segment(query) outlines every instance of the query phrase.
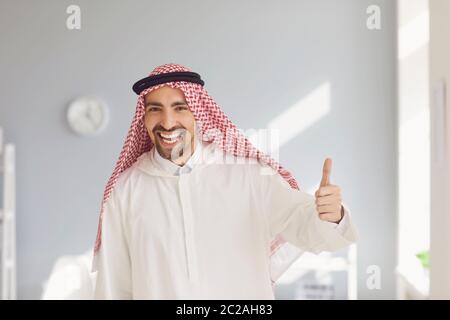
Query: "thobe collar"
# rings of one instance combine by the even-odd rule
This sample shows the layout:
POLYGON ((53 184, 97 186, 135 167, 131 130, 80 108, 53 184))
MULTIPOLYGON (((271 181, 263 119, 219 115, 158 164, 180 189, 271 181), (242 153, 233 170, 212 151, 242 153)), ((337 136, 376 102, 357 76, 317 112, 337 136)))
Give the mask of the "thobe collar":
POLYGON ((167 159, 163 158, 154 146, 153 150, 153 154, 154 160, 159 167, 166 172, 172 175, 177 176, 186 173, 190 173, 194 167, 196 165, 200 162, 202 153, 202 144, 201 140, 197 139, 196 141, 195 148, 194 152, 188 160, 183 166, 180 166, 167 159))

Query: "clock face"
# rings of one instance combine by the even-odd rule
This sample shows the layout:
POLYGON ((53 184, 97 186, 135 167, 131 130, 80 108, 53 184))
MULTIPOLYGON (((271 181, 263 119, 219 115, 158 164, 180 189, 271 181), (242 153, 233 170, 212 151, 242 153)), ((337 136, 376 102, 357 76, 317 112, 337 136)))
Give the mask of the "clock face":
POLYGON ((92 135, 98 133, 106 126, 108 119, 108 111, 106 105, 99 99, 92 97, 82 97, 72 102, 69 107, 67 113, 67 119, 71 128, 77 133, 83 135, 92 135))

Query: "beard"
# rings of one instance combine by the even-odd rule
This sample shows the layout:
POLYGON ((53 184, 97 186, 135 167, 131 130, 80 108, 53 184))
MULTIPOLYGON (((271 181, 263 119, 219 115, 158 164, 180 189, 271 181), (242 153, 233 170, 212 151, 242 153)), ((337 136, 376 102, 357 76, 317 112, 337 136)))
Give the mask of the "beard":
POLYGON ((179 141, 173 144, 173 146, 168 146, 161 137, 158 133, 154 133, 155 140, 154 143, 157 150, 160 155, 164 158, 173 162, 187 160, 192 154, 194 150, 194 135, 187 130, 183 128, 183 133, 182 133, 179 141))

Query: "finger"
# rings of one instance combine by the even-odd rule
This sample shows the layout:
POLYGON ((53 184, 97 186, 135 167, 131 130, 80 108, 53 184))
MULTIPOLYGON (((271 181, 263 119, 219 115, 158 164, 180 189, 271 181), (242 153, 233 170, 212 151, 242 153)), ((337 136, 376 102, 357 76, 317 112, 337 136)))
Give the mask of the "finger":
POLYGON ((318 197, 330 195, 341 195, 341 191, 339 186, 333 185, 327 185, 329 186, 320 187, 316 192, 316 197, 318 197))
POLYGON ((322 179, 320 185, 321 186, 327 186, 330 182, 330 178, 332 162, 331 158, 326 158, 324 162, 323 169, 322 179))
POLYGON ((322 213, 324 214, 319 214, 319 219, 323 221, 335 222, 339 221, 340 218, 338 214, 334 213, 322 213))
POLYGON ((316 206, 317 212, 320 214, 329 213, 333 213, 335 214, 340 211, 339 210, 340 205, 323 205, 319 206, 316 206))
POLYGON ((336 195, 332 194, 334 195, 330 195, 316 198, 316 202, 315 200, 316 205, 326 205, 335 204, 339 204, 341 203, 341 199, 340 196, 336 195))

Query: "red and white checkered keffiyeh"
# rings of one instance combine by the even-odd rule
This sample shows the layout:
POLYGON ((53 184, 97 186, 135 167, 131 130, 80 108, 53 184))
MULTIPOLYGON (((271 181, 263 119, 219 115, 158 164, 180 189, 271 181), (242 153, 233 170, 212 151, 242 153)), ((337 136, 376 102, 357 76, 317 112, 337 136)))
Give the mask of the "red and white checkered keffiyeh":
MULTIPOLYGON (((227 153, 237 156, 256 159, 277 171, 289 184, 292 188, 299 189, 296 181, 288 171, 283 168, 274 160, 255 148, 247 138, 238 130, 208 93, 204 87, 199 84, 183 81, 175 81, 153 86, 142 91, 139 96, 135 113, 123 147, 113 172, 107 183, 101 205, 97 236, 94 249, 94 260, 101 247, 102 225, 102 219, 105 204, 109 197, 120 174, 135 163, 138 157, 152 148, 153 144, 144 125, 145 103, 145 95, 153 90, 165 85, 182 90, 189 107, 195 118, 201 140, 214 143, 227 153)), ((279 236, 271 242, 271 262, 272 284, 281 275, 298 256, 301 252, 290 246, 279 236)), ((165 64, 155 68, 149 76, 173 72, 192 71, 188 68, 178 64, 165 64)))

